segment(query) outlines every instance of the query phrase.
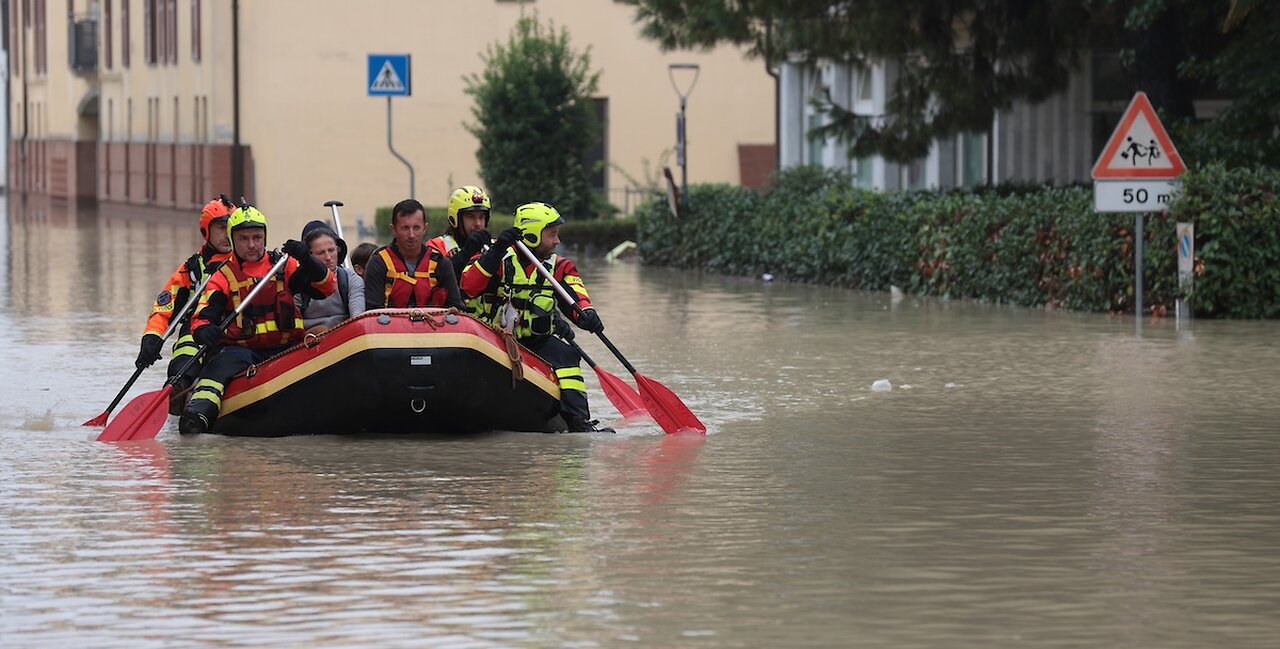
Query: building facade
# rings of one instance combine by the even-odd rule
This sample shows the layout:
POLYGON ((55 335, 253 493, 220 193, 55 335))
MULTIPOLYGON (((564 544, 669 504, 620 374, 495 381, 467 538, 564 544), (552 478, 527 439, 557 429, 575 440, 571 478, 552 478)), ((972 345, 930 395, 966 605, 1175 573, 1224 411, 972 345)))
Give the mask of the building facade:
MULTIPOLYGON (((823 115, 812 105, 812 100, 826 91, 843 108, 868 116, 884 115, 898 68, 892 60, 861 69, 835 63, 811 67, 793 63, 783 65, 780 72, 779 139, 780 165, 784 168, 807 163, 849 171, 859 186, 882 190, 909 189, 942 189, 1008 182, 1066 184, 1091 182, 1091 168, 1133 95, 1133 82, 1126 77, 1116 51, 1083 52, 1080 66, 1071 73, 1066 88, 1041 103, 1018 102, 1009 110, 996 112, 990 130, 934 141, 928 156, 907 164, 896 164, 875 156, 862 159, 849 158, 846 145, 836 140, 809 137, 809 130, 822 124, 823 115)), ((1227 105, 1222 98, 1200 98, 1194 102, 1198 118, 1214 116, 1227 105)))
POLYGON ((347 203, 344 219, 372 221, 373 210, 413 194, 426 205, 443 205, 453 185, 483 184, 476 162, 476 140, 463 126, 473 120, 465 78, 484 70, 482 56, 494 43, 504 43, 519 18, 533 14, 569 31, 572 48, 590 53, 592 69, 601 72, 596 104, 602 120, 598 189, 622 209, 641 199, 637 189, 658 180, 664 163, 674 168, 676 96, 667 68, 673 62, 697 63, 701 73, 687 105, 689 182, 740 182, 746 167, 758 179, 760 151, 774 140, 774 83, 762 64, 729 47, 702 53, 664 53, 640 35, 630 6, 606 0, 382 0, 360 3, 339 0, 14 0, 5 7, 9 47, 9 184, 15 190, 71 198, 184 209, 193 208, 221 192, 242 193, 291 230, 328 212, 321 205, 331 198, 347 203), (367 95, 368 54, 410 54, 412 96, 387 99, 367 95), (407 168, 388 148, 402 154, 415 171, 412 188, 407 168))

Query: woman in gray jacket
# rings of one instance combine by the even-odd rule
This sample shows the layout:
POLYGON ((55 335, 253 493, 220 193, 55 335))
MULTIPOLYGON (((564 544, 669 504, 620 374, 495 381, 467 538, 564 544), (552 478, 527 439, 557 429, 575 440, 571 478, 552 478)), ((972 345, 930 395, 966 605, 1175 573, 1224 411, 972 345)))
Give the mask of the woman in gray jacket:
POLYGON ((338 290, 326 298, 317 300, 301 295, 294 297, 303 317, 306 333, 323 333, 338 324, 365 311, 364 283, 360 276, 353 271, 342 266, 347 254, 347 244, 322 221, 312 221, 303 228, 302 239, 312 254, 323 262, 328 269, 337 275, 338 290))

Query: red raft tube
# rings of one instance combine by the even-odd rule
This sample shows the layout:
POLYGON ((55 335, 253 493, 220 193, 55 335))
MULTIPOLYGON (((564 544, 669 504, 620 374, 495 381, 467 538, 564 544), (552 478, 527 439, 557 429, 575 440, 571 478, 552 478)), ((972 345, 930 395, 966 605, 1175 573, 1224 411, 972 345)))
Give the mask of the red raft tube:
POLYGON ((517 346, 519 361, 513 361, 505 340, 496 332, 471 316, 444 309, 382 309, 367 312, 247 369, 228 384, 220 414, 211 432, 225 435, 265 437, 296 435, 428 434, 472 433, 484 430, 554 432, 566 429, 558 414, 560 390, 553 369, 539 357, 517 346))

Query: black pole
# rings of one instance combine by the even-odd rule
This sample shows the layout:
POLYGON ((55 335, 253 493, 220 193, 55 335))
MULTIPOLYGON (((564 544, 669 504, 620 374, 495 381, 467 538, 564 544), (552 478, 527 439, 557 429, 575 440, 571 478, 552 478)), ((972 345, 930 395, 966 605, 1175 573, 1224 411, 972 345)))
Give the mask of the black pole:
POLYGON ((682 131, 682 148, 683 156, 682 165, 681 211, 686 213, 689 204, 688 191, 688 175, 687 171, 688 157, 688 130, 686 116, 686 100, 682 95, 680 104, 680 108, 682 131))
POLYGON ((244 176, 244 167, 242 157, 240 122, 240 69, 239 46, 239 0, 232 0, 232 16, 233 78, 232 82, 233 102, 233 135, 231 173, 232 196, 238 197, 244 195, 245 191, 244 176))

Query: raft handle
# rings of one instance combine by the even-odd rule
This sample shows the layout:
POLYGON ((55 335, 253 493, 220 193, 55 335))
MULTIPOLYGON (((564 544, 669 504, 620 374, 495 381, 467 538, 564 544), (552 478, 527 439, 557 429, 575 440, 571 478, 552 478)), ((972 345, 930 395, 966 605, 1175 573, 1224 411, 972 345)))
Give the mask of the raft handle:
POLYGON ((425 411, 426 405, 425 399, 417 398, 410 400, 410 407, 413 412, 417 414, 420 414, 425 411))

